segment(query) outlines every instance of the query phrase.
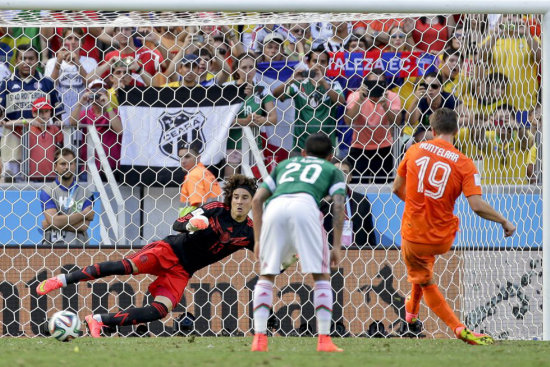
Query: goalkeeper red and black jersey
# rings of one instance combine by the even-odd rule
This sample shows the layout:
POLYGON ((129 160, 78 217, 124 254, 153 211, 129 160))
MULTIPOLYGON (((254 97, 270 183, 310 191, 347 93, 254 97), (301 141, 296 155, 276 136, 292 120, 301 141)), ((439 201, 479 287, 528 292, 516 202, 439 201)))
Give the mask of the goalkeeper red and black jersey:
POLYGON ((214 263, 239 250, 245 248, 252 250, 254 245, 253 223, 250 218, 242 222, 235 221, 231 216, 230 208, 221 202, 216 201, 206 204, 185 216, 177 219, 172 228, 183 234, 166 236, 163 241, 168 242, 184 268, 190 275, 202 268, 214 263), (193 216, 199 214, 206 216, 209 220, 208 228, 191 233, 187 232, 186 225, 193 216))

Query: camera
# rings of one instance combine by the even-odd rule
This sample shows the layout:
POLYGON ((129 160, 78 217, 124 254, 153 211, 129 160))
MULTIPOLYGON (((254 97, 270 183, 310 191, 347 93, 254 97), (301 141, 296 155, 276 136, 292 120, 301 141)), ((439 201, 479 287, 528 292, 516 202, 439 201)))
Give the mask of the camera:
POLYGON ((261 95, 264 91, 265 87, 261 85, 255 85, 254 87, 253 94, 257 95, 261 95))
POLYGON ((300 73, 301 77, 306 78, 315 78, 317 75, 317 71, 315 70, 305 70, 300 73))
POLYGON ((102 96, 105 96, 106 91, 104 90, 96 90, 91 93, 89 97, 90 99, 91 100, 96 102, 101 100, 102 96))
POLYGON ((387 85, 385 80, 377 80, 379 81, 365 79, 364 81, 363 79, 363 84, 368 92, 368 95, 364 96, 372 97, 373 98, 379 98, 383 96, 385 92, 386 88, 387 85))

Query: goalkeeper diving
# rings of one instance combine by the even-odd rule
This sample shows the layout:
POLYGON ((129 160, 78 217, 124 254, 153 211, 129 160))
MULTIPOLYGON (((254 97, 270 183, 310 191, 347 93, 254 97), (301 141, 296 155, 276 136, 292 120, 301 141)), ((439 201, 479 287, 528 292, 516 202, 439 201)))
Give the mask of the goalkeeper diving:
POLYGON ((147 323, 164 318, 179 302, 191 276, 198 270, 216 262, 241 249, 253 250, 254 244, 253 222, 248 215, 257 186, 256 181, 243 175, 232 175, 223 188, 224 202, 215 201, 208 203, 177 219, 173 225, 173 229, 182 233, 175 235, 170 235, 161 240, 150 243, 135 253, 120 260, 101 262, 67 274, 59 274, 40 283, 36 290, 39 295, 43 295, 68 285, 114 275, 151 274, 157 277, 148 288, 154 299, 152 303, 143 307, 135 307, 115 313, 94 314, 84 317, 90 335, 95 338, 101 337, 102 328, 147 323))

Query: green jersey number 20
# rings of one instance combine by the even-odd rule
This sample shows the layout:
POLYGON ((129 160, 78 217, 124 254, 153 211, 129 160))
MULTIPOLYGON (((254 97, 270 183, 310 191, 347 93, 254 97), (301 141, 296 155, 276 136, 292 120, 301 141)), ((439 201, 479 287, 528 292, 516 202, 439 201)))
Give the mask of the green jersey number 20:
MULTIPOLYGON (((317 164, 307 164, 299 176, 299 180, 306 183, 313 184, 319 177, 321 175, 322 169, 321 165, 317 164)), ((280 184, 288 182, 294 182, 295 178, 290 176, 293 172, 299 171, 302 167, 302 163, 291 163, 287 165, 286 170, 282 175, 279 181, 280 184)))

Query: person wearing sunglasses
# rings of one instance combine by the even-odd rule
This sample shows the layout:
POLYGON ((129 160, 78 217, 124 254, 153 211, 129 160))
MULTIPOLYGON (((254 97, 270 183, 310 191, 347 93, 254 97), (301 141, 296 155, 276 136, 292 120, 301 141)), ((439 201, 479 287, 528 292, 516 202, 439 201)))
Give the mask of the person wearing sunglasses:
POLYGON ((389 29, 389 40, 387 46, 383 50, 383 52, 408 52, 417 51, 411 38, 409 38, 408 34, 404 32, 403 27, 396 25, 389 29))
POLYGON ((429 116, 436 110, 443 107, 454 109, 456 104, 456 99, 449 93, 442 91, 442 79, 440 75, 434 72, 432 72, 425 75, 424 78, 417 83, 414 93, 411 97, 413 100, 408 109, 406 121, 413 126, 419 123, 429 126, 429 116))
POLYGON ((536 162, 537 150, 533 135, 522 126, 516 119, 516 112, 511 106, 503 105, 496 110, 485 123, 476 128, 470 130, 471 138, 483 154, 482 184, 493 185, 522 185, 529 184, 534 176, 534 167, 536 162))

